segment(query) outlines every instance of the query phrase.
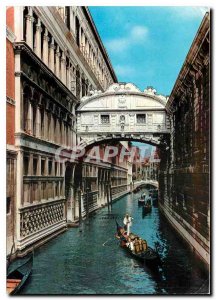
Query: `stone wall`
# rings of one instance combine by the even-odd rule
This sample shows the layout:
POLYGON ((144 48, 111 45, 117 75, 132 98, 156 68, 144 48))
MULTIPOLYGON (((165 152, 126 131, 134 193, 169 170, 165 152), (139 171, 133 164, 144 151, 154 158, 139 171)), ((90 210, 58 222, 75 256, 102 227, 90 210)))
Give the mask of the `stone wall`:
POLYGON ((209 194, 210 176, 209 172, 210 118, 210 54, 209 50, 210 20, 209 14, 206 14, 190 49, 176 82, 166 107, 170 118, 171 128, 171 139, 167 143, 168 147, 160 151, 161 156, 160 187, 160 207, 168 219, 177 230, 207 264, 209 264, 209 249, 210 243, 209 239, 210 227, 210 207, 209 194))

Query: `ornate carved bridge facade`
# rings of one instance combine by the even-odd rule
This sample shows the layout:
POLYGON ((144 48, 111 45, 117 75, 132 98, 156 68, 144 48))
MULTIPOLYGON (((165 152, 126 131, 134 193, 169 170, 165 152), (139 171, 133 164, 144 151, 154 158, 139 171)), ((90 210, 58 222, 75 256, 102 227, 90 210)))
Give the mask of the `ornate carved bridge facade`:
POLYGON ((168 98, 157 94, 155 89, 149 87, 142 92, 137 87, 131 83, 114 83, 104 92, 97 91, 88 96, 82 98, 81 103, 77 109, 77 133, 80 148, 90 146, 94 144, 107 142, 115 140, 131 140, 143 142, 159 146, 164 142, 164 136, 169 135, 170 131, 169 121, 165 107, 168 98))

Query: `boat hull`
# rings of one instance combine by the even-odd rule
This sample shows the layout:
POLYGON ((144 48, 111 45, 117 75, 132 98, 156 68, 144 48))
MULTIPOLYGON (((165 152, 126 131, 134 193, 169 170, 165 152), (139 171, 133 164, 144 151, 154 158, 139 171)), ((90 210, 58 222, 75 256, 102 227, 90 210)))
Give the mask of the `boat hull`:
POLYGON ((127 241, 129 237, 123 233, 123 227, 120 227, 117 223, 117 232, 118 238, 120 241, 120 246, 124 249, 133 257, 142 262, 144 262, 150 265, 155 266, 160 264, 160 259, 158 254, 155 250, 148 246, 146 251, 143 251, 139 253, 136 253, 130 249, 127 245, 127 241))
POLYGON ((22 265, 17 268, 11 272, 7 275, 7 285, 9 281, 18 280, 20 281, 18 285, 13 288, 15 289, 11 290, 8 290, 9 295, 13 295, 18 294, 19 291, 24 287, 28 280, 32 271, 33 261, 33 254, 31 254, 30 258, 22 265))

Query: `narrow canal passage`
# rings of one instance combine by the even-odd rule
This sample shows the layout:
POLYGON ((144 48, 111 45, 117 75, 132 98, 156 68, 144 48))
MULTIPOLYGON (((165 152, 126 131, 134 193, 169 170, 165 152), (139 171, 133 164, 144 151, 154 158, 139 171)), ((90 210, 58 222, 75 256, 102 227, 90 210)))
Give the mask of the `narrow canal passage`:
POLYGON ((22 292, 22 294, 173 294, 196 293, 203 293, 208 291, 208 275, 200 269, 201 263, 182 242, 160 214, 157 208, 153 208, 152 212, 143 218, 142 213, 142 207, 138 206, 137 200, 140 195, 140 193, 125 196, 113 204, 112 212, 109 216, 106 208, 100 210, 90 218, 88 226, 85 221, 83 227, 83 231, 79 233, 79 228, 73 228, 43 246, 35 251, 35 255, 33 272, 29 283, 22 292), (122 224, 123 217, 126 212, 132 215, 133 221, 132 232, 136 233, 147 240, 150 246, 154 246, 157 242, 159 246, 159 252, 163 262, 163 266, 157 271, 152 271, 142 264, 131 257, 119 246, 118 242, 114 237, 116 229, 115 218, 122 224))

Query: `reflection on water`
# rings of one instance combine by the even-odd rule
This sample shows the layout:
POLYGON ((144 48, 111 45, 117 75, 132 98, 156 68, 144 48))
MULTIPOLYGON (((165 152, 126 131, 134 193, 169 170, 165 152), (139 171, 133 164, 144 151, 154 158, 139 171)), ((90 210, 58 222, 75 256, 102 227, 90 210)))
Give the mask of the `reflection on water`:
POLYGON ((137 201, 140 193, 125 196, 113 204, 112 213, 108 215, 107 208, 102 209, 90 218, 89 226, 84 221, 82 233, 78 228, 73 228, 64 233, 35 251, 34 267, 30 282, 22 292, 22 294, 173 294, 196 293, 208 293, 208 275, 202 271, 199 267, 201 263, 181 241, 160 214, 157 208, 153 207, 152 212, 142 218, 142 207, 139 207, 137 201), (136 233, 147 240, 150 246, 154 247, 157 246, 162 262, 162 266, 157 270, 150 270, 142 263, 135 260, 119 246, 118 242, 114 237, 116 228, 115 221, 116 217, 121 222, 125 213, 131 214, 134 219, 133 221, 132 232, 136 233))

